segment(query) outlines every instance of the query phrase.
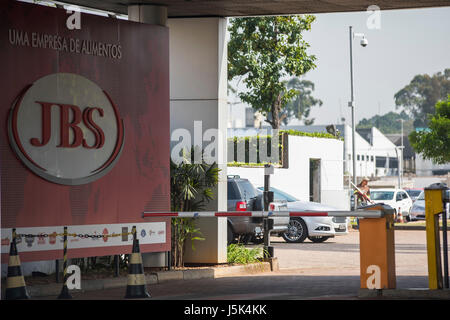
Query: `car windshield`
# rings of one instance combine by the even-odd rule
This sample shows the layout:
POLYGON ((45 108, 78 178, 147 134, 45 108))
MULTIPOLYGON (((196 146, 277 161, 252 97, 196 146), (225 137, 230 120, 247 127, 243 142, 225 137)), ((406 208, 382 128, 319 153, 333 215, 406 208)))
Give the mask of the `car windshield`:
MULTIPOLYGON (((282 191, 275 188, 269 188, 271 189, 269 190, 274 192, 274 200, 283 200, 288 202, 292 202, 299 201, 298 199, 282 191)), ((261 191, 264 191, 264 188, 262 187, 257 188, 261 191)))
POLYGON ((411 198, 415 198, 419 196, 421 194, 421 190, 406 190, 407 194, 408 193, 411 198))
POLYGON ((425 200, 424 194, 423 190, 418 197, 417 200, 425 200))
POLYGON ((394 196, 394 191, 371 191, 370 196, 371 200, 392 200, 394 196))

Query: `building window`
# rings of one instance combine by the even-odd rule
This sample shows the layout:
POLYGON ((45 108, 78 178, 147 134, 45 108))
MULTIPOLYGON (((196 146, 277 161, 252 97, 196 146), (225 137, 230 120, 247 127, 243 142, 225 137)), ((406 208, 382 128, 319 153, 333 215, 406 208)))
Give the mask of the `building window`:
POLYGON ((371 158, 371 162, 374 162, 374 156, 372 154, 371 158))
POLYGON ((357 159, 359 162, 360 159, 360 155, 357 155, 357 159))
POLYGON ((398 168, 398 160, 397 158, 389 157, 389 168, 398 168))
POLYGON ((376 167, 381 168, 387 167, 386 166, 386 157, 378 157, 377 155, 376 160, 376 167))
POLYGON ((360 156, 362 157, 362 161, 364 161, 364 155, 360 156))

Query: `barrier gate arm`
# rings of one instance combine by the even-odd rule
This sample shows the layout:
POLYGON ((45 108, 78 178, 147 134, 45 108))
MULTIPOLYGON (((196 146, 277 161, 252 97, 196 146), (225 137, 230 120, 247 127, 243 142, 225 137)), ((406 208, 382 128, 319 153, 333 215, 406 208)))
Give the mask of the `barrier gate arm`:
POLYGON ((326 216, 331 217, 348 217, 371 218, 381 218, 385 216, 385 214, 390 213, 383 210, 358 210, 356 211, 218 211, 220 212, 213 211, 191 212, 148 212, 146 211, 142 213, 142 218, 157 217, 188 218, 207 217, 240 217, 238 216, 247 217, 299 217, 304 216, 315 217, 313 216, 322 217, 326 216))
POLYGON ((362 289, 370 289, 395 288, 396 284, 394 246, 394 209, 389 206, 382 204, 375 204, 353 211, 246 211, 222 211, 186 212, 150 212, 146 211, 142 213, 142 218, 160 217, 183 218, 214 217, 284 217, 300 217, 304 216, 313 217, 355 217, 362 218, 360 222, 360 263, 361 275, 360 280, 362 289))

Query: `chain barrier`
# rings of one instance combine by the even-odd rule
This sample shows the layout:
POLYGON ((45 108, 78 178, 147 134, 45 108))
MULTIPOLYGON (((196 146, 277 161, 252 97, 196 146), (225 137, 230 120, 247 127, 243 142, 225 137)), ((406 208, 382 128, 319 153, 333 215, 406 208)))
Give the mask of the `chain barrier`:
POLYGON ((103 234, 95 234, 93 235, 87 234, 67 233, 69 232, 63 233, 54 233, 48 234, 44 233, 40 234, 21 234, 17 233, 15 237, 23 237, 27 238, 34 237, 51 237, 64 236, 68 236, 82 238, 106 238, 124 236, 132 235, 134 234, 133 230, 132 232, 121 233, 103 234))

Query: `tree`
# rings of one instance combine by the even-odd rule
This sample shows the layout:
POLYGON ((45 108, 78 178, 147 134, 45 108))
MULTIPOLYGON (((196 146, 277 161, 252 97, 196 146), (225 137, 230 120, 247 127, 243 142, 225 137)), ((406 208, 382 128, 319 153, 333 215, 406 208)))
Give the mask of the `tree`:
MULTIPOLYGON (((176 164, 171 159, 170 166, 171 192, 171 210, 176 212, 181 211, 201 211, 207 203, 213 199, 213 188, 218 184, 218 175, 220 170, 215 163, 211 165, 204 163, 194 163, 195 153, 199 151, 193 148, 191 151, 183 150, 183 160, 180 164, 176 164)), ((200 230, 196 226, 194 218, 178 218, 172 220, 172 257, 174 267, 182 267, 184 263, 183 259, 185 242, 187 239, 194 240, 203 240, 200 230)))
POLYGON ((368 119, 364 118, 357 124, 357 129, 362 129, 375 127, 385 134, 401 133, 401 122, 397 120, 404 120, 404 134, 407 134, 413 131, 413 121, 403 109, 401 113, 390 112, 383 115, 376 115, 368 119))
POLYGON ((296 97, 300 94, 296 89, 286 89, 286 78, 294 76, 299 77, 315 67, 315 56, 307 54, 308 43, 303 40, 302 32, 310 29, 315 17, 311 15, 297 15, 293 16, 281 16, 238 18, 230 19, 230 40, 228 44, 228 81, 237 76, 243 76, 243 81, 249 91, 239 93, 240 100, 251 105, 254 110, 261 112, 274 129, 278 129, 281 122, 288 115, 281 110, 296 97))
POLYGON ((411 144, 416 151, 422 154, 425 159, 429 159, 438 164, 442 164, 450 162, 450 94, 445 101, 438 102, 435 107, 436 113, 429 117, 428 122, 429 124, 428 129, 412 132, 409 136, 411 144))
POLYGON ((324 103, 319 99, 317 99, 312 96, 312 92, 314 91, 315 87, 313 82, 306 80, 301 80, 297 77, 293 77, 287 84, 287 90, 293 89, 298 91, 298 95, 291 101, 287 103, 286 107, 281 111, 281 115, 286 115, 283 120, 283 124, 287 125, 289 120, 296 118, 303 121, 305 125, 312 125, 314 122, 314 118, 308 119, 310 112, 312 107, 317 105, 320 106, 324 103))
POLYGON ((423 128, 428 126, 428 116, 434 114, 436 103, 440 100, 445 100, 450 92, 450 69, 445 69, 443 73, 439 72, 431 76, 426 74, 422 75, 416 75, 409 84, 394 95, 396 106, 397 108, 404 107, 410 114, 414 120, 414 128, 423 128))

